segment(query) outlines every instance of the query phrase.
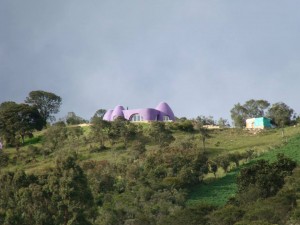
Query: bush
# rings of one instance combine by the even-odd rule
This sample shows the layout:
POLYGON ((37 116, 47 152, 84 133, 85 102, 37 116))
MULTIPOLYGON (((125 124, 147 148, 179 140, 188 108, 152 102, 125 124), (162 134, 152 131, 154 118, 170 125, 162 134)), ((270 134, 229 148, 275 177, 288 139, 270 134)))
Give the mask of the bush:
POLYGON ((4 153, 5 152, 0 151, 0 167, 4 167, 8 165, 9 161, 9 157, 8 154, 4 153))

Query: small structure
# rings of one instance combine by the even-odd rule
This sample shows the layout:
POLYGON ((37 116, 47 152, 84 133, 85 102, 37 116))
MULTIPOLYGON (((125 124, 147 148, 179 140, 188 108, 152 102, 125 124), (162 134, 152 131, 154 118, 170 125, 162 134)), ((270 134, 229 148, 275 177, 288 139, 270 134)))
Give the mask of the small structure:
POLYGON ((251 118, 246 120, 246 129, 261 129, 270 128, 272 127, 271 122, 272 121, 268 118, 264 117, 260 117, 258 118, 251 118))
POLYGON ((112 121, 117 118, 120 117, 133 122, 140 122, 161 121, 174 121, 175 119, 174 113, 168 104, 164 102, 161 102, 155 109, 153 108, 148 108, 125 110, 124 107, 119 105, 114 108, 114 110, 108 110, 105 114, 103 118, 103 120, 110 121, 112 121))

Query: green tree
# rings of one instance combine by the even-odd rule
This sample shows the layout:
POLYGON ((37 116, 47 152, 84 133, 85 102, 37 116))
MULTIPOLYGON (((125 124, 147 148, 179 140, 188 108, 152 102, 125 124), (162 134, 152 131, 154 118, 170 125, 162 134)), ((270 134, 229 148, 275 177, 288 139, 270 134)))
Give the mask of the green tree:
POLYGON ((109 134, 111 127, 111 123, 102 119, 101 117, 93 117, 91 123, 92 121, 91 132, 92 130, 91 135, 92 139, 98 143, 99 143, 100 150, 105 148, 105 141, 108 140, 109 134))
POLYGON ((289 106, 282 102, 280 102, 272 105, 270 109, 268 110, 267 115, 272 121, 274 124, 280 127, 283 127, 291 124, 292 118, 294 114, 294 110, 289 107, 289 106))
POLYGON ((87 178, 82 169, 76 162, 76 158, 72 156, 68 156, 64 158, 57 159, 56 166, 52 173, 48 176, 47 183, 47 187, 52 194, 51 198, 54 205, 53 211, 53 216, 54 224, 73 224, 92 225, 91 221, 95 216, 95 208, 93 196, 88 184, 87 178))
POLYGON ((175 140, 175 139, 172 134, 172 133, 166 126, 164 122, 159 122, 155 121, 157 122, 152 122, 149 129, 148 134, 152 140, 162 147, 167 146, 173 141, 175 140))
POLYGON ((92 119, 96 117, 98 117, 102 119, 103 119, 103 117, 105 114, 107 110, 103 109, 98 109, 93 116, 92 119))
POLYGON ((253 99, 246 101, 244 105, 243 106, 246 110, 248 119, 249 118, 254 118, 261 117, 265 116, 266 111, 270 105, 270 104, 268 101, 264 100, 256 100, 253 99))
POLYGON ((66 123, 69 125, 75 125, 85 123, 89 122, 88 121, 78 116, 73 112, 69 112, 66 118, 66 123))
POLYGON ((25 135, 31 134, 35 130, 41 130, 43 126, 43 120, 40 114, 36 108, 25 104, 19 104, 12 102, 5 102, 0 105, 0 131, 1 135, 5 137, 6 143, 10 144, 14 144, 17 133, 21 137, 23 144, 24 142, 25 135))
POLYGON ((63 146, 67 140, 68 136, 68 131, 64 123, 59 122, 59 123, 54 124, 46 130, 44 137, 43 148, 43 150, 44 156, 49 154, 57 150, 63 146))
POLYGON ((217 124, 220 128, 226 128, 230 127, 228 120, 221 117, 218 121, 217 124))
POLYGON ((194 129, 199 132, 201 141, 202 142, 203 152, 207 151, 206 150, 206 140, 209 138, 211 138, 210 131, 210 130, 205 127, 204 127, 202 122, 198 120, 196 120, 194 125, 194 129))
POLYGON ((231 117, 233 121, 235 127, 239 128, 243 128, 246 124, 246 119, 251 118, 261 117, 265 116, 266 111, 268 108, 270 104, 268 101, 264 100, 256 100, 252 99, 247 101, 242 105, 239 103, 235 105, 234 106, 231 110, 231 117))
POLYGON ((246 192, 250 188, 255 187, 258 191, 260 198, 266 198, 275 195, 282 187, 284 183, 284 178, 292 173, 293 170, 296 166, 296 162, 288 158, 281 154, 277 155, 277 161, 270 163, 265 160, 259 160, 254 164, 248 167, 241 170, 237 178, 238 189, 239 193, 246 192))
POLYGON ((43 119, 45 124, 46 124, 47 120, 54 121, 54 117, 51 115, 58 113, 61 105, 62 101, 61 97, 56 95, 56 94, 50 92, 46 92, 41 90, 36 90, 38 91, 31 91, 25 101, 25 103, 27 103, 31 105, 36 107, 40 113, 43 119))
POLYGON ((205 125, 215 125, 216 123, 213 117, 214 116, 207 116, 209 117, 203 116, 198 116, 196 119, 196 121, 200 123, 202 126, 205 125))
POLYGON ((238 207, 231 205, 227 205, 227 206, 220 208, 220 209, 213 212, 209 215, 209 224, 214 225, 221 225, 219 224, 226 225, 232 225, 239 221, 243 216, 245 213, 246 212, 238 207))
POLYGON ((247 117, 247 112, 244 106, 243 106, 239 103, 235 105, 234 106, 230 111, 231 113, 231 117, 233 121, 234 126, 237 128, 242 128, 244 127, 246 123, 245 121, 247 117))

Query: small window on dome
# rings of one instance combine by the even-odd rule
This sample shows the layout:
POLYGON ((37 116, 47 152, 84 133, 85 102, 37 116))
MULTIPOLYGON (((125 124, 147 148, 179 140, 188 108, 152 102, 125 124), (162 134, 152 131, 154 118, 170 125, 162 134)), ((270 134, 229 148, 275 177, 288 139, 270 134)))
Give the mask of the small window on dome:
POLYGON ((163 116, 163 121, 170 121, 170 120, 169 116, 163 116))
POLYGON ((134 114, 131 118, 130 120, 133 122, 143 121, 143 117, 139 114, 134 114))

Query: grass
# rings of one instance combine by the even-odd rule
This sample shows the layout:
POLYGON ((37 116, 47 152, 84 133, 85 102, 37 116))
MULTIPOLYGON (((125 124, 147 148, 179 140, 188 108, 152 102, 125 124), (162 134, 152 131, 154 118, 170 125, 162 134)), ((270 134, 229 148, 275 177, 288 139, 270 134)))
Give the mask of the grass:
MULTIPOLYGON (((219 179, 213 180, 204 185, 203 184, 193 187, 190 191, 189 197, 187 203, 189 205, 200 203, 206 203, 219 206, 223 205, 227 202, 230 197, 234 196, 237 190, 236 181, 236 177, 239 171, 239 169, 247 165, 242 165, 241 167, 234 170, 219 179)), ((267 151, 264 151, 260 156, 256 158, 251 161, 252 162, 262 159, 271 161, 275 161, 278 153, 282 153, 286 156, 294 160, 299 164, 300 162, 300 134, 296 134, 292 139, 291 137, 287 144, 280 147, 271 148, 267 151)))
MULTIPOLYGON (((213 158, 231 152, 242 152, 249 149, 253 149, 256 153, 260 155, 259 159, 275 160, 278 153, 283 153, 296 160, 300 163, 300 127, 285 127, 285 134, 289 143, 285 146, 282 138, 280 129, 273 129, 267 130, 257 133, 250 132, 245 130, 229 129, 211 130, 211 138, 207 139, 206 145, 209 158, 213 158)), ((193 204, 199 202, 204 202, 219 205, 225 204, 228 199, 235 194, 236 190, 235 178, 239 170, 233 170, 226 175, 221 169, 217 172, 218 179, 214 179, 212 174, 209 174, 206 179, 206 185, 199 185, 192 188, 188 199, 187 204, 193 204)), ((91 160, 107 160, 112 162, 121 160, 129 155, 128 151, 119 146, 111 147, 105 150, 95 153, 91 153, 89 145, 80 144, 77 148, 80 161, 91 160)), ((60 154, 52 154, 44 158, 41 156, 28 163, 21 160, 15 165, 10 165, 0 170, 17 170, 22 169, 29 173, 42 173, 52 167, 54 168, 55 160, 60 154)), ((25 145, 21 147, 18 154, 25 158, 28 153, 28 146, 31 145, 41 147, 43 136, 45 131, 35 133, 35 138, 25 139, 25 145)), ((194 137, 197 142, 199 148, 201 148, 202 144, 198 133, 192 134, 176 131, 175 130, 174 135, 177 140, 181 140, 188 137, 194 137)), ((7 148, 3 151, 7 153, 12 160, 17 154, 16 148, 7 148)), ((91 127, 83 127, 84 133, 87 136, 91 127)), ((149 124, 140 124, 145 129, 149 128, 149 124)), ((71 148, 67 146, 64 151, 69 152, 71 148)), ((153 146, 147 146, 150 152, 153 146)), ((95 142, 93 145, 96 146, 95 142)))

